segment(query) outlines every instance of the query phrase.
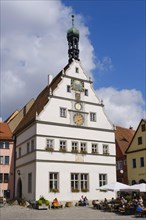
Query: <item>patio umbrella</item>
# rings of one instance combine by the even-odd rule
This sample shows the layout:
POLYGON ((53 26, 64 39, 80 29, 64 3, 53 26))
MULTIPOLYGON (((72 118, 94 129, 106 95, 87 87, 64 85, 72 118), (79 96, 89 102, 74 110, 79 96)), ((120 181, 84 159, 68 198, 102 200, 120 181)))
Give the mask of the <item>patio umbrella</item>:
POLYGON ((115 191, 115 192, 119 191, 123 189, 128 189, 130 186, 116 181, 114 182, 113 182, 109 184, 104 185, 98 188, 98 190, 109 191, 115 191))
POLYGON ((142 183, 138 184, 132 185, 130 187, 130 190, 139 190, 141 192, 146 192, 146 183, 142 183))

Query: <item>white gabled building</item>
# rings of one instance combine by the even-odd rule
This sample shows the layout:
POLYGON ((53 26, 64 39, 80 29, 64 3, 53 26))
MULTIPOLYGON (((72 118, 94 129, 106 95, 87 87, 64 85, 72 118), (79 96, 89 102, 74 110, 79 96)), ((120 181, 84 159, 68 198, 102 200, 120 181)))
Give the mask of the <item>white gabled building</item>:
POLYGON ((39 95, 32 106, 15 131, 16 143, 16 172, 15 193, 16 197, 21 197, 28 200, 37 200, 42 195, 51 201, 56 197, 61 201, 77 201, 82 195, 86 195, 89 200, 98 199, 102 199, 106 196, 107 198, 113 196, 113 192, 107 193, 96 191, 101 185, 112 182, 116 180, 116 163, 115 140, 114 128, 105 115, 102 102, 97 97, 92 86, 91 79, 86 76, 79 60, 79 52, 78 48, 79 36, 78 30, 74 26, 67 32, 67 38, 69 46, 69 60, 68 64, 39 95))

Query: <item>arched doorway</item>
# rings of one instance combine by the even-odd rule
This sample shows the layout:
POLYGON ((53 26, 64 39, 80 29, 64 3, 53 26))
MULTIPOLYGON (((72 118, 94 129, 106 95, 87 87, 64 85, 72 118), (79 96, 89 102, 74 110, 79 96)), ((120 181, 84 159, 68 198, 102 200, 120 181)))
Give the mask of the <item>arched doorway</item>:
POLYGON ((21 178, 19 178, 17 184, 17 199, 21 199, 22 197, 22 183, 21 178))
POLYGON ((140 179, 139 182, 140 183, 146 183, 146 181, 144 179, 140 179))
POLYGON ((132 180, 131 184, 134 185, 136 184, 136 181, 134 180, 132 180))

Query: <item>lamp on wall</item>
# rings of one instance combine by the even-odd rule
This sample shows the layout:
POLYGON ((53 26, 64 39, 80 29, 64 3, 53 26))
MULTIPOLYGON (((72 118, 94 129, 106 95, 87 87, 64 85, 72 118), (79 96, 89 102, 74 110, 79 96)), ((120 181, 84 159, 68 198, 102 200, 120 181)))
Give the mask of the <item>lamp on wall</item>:
POLYGON ((125 172, 122 170, 120 170, 120 173, 123 174, 125 172))

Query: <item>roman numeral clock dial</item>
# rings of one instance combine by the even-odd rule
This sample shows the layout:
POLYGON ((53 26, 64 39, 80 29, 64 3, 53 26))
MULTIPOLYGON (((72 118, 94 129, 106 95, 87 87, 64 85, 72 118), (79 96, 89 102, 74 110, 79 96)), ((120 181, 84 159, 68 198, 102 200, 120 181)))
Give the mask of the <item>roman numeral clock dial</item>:
POLYGON ((84 121, 84 118, 82 114, 81 114, 78 113, 74 115, 73 119, 75 124, 79 126, 83 125, 84 121))

